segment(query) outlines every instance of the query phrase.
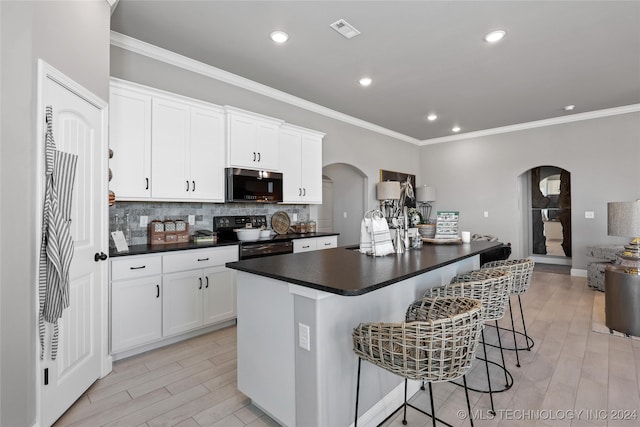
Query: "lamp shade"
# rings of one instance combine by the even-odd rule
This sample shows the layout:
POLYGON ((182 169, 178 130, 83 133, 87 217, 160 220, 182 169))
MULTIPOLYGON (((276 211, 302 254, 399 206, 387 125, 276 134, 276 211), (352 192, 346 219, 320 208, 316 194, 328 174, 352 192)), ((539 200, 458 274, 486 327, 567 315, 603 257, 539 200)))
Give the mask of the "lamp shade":
POLYGON ((394 200, 400 199, 401 191, 400 181, 385 181, 378 183, 376 188, 377 194, 377 200, 394 200))
POLYGON ((626 237, 640 237, 640 199, 632 202, 608 202, 608 235, 626 237))
POLYGON ((417 188, 416 193, 416 200, 420 202, 430 202, 436 200, 436 190, 434 187, 430 187, 426 185, 417 188))

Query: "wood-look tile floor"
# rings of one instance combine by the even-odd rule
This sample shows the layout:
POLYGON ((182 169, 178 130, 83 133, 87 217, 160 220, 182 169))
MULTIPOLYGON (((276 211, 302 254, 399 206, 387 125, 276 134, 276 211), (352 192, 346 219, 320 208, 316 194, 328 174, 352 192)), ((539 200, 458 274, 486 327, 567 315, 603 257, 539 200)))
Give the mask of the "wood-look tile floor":
MULTIPOLYGON (((519 351, 521 367, 515 367, 515 351, 506 351, 507 367, 515 379, 513 388, 493 395, 497 416, 489 415, 489 398, 487 394, 470 393, 475 426, 528 426, 545 427, 640 426, 640 341, 591 332, 592 309, 595 291, 586 285, 586 278, 535 271, 530 289, 522 298, 528 332, 536 341, 531 351, 519 351), (626 415, 635 419, 617 420, 626 415)), ((231 327, 114 363, 113 372, 93 385, 58 421, 54 426, 177 426, 186 427, 209 426, 277 426, 275 422, 250 403, 249 399, 236 389, 236 329, 231 327)), ((463 388, 447 383, 438 383, 433 386, 437 416, 456 426, 469 424, 466 418, 466 405, 463 388)), ((468 375, 469 383, 480 387, 485 381, 484 364, 476 364, 468 375)), ((431 426, 431 420, 417 411, 408 409, 409 426, 431 426)), ((429 392, 419 392, 413 399, 414 404, 425 409, 429 408, 429 392)), ((499 386, 504 377, 498 370, 492 368, 493 385, 499 386)), ((384 424, 390 426, 403 426, 399 414, 384 424)), ((487 342, 495 341, 495 329, 486 328, 487 342)), ((489 360, 497 360, 499 352, 489 346, 489 360)), ((514 311, 518 312, 517 299, 513 297, 514 311)), ((507 333, 500 335, 507 341, 507 333)), ((520 319, 516 315, 516 327, 520 319)))

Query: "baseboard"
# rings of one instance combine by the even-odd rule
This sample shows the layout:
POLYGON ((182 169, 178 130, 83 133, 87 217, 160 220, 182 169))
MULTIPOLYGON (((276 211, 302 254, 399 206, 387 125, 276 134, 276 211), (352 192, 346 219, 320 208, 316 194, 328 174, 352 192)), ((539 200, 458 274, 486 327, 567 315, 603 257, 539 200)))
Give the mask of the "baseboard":
POLYGON ((588 276, 587 274, 587 270, 581 269, 573 269, 572 267, 570 274, 571 276, 584 277, 586 278, 588 276))
MULTIPOLYGON (((377 426, 386 418, 390 415, 402 405, 404 401, 404 379, 400 384, 378 402, 365 413, 358 417, 358 426, 371 427, 377 426)), ((407 394, 409 400, 420 388, 420 381, 408 381, 407 394)), ((351 423, 348 427, 353 427, 355 423, 351 423)))

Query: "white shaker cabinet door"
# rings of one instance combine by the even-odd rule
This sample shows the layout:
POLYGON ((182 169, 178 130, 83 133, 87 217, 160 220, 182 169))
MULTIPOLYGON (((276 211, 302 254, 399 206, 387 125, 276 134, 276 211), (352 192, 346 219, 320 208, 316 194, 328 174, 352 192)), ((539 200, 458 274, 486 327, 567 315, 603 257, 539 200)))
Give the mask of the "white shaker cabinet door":
POLYGON ((189 126, 190 126, 188 105, 161 98, 153 98, 152 141, 152 198, 157 199, 184 199, 189 198, 192 190, 192 184, 188 174, 189 160, 187 156, 188 148, 189 126))
POLYGON ((195 329, 202 325, 202 294, 205 283, 202 276, 202 270, 193 270, 184 272, 165 274, 163 277, 163 336, 169 336, 195 329))
POLYGON ((113 282, 111 288, 111 352, 113 353, 155 341, 162 337, 161 323, 162 309, 162 282, 161 275, 113 282))
POLYGON ((229 119, 229 161, 231 166, 253 168, 257 168, 257 153, 255 148, 256 132, 256 126, 254 121, 246 117, 242 116, 231 115, 229 119))
POLYGON ((236 318, 236 286, 235 271, 224 267, 215 267, 204 270, 205 288, 203 294, 203 322, 204 326, 231 319, 236 318))
POLYGON ((300 162, 301 166, 300 178, 301 186, 303 190, 302 199, 303 203, 316 204, 322 204, 322 137, 313 135, 304 135, 303 133, 302 137, 300 162))
POLYGON ((256 135, 257 133, 256 149, 258 156, 257 167, 261 170, 279 170, 279 125, 258 121, 256 124, 256 135))
POLYGON ((143 200, 151 197, 151 124, 152 106, 151 95, 144 92, 121 87, 112 83, 110 90, 109 137, 109 146, 113 153, 113 157, 109 161, 109 166, 113 175, 108 187, 115 193, 118 200, 143 200))
POLYGON ((224 178, 225 150, 224 131, 225 122, 223 112, 211 109, 192 107, 190 111, 190 171, 189 175, 192 186, 190 194, 191 198, 203 201, 218 202, 224 202, 224 178))
POLYGON ((301 175, 301 147, 302 137, 299 132, 292 131, 284 125, 280 132, 280 148, 281 158, 280 163, 283 176, 283 203, 301 203, 302 195, 302 190, 300 177, 301 175))

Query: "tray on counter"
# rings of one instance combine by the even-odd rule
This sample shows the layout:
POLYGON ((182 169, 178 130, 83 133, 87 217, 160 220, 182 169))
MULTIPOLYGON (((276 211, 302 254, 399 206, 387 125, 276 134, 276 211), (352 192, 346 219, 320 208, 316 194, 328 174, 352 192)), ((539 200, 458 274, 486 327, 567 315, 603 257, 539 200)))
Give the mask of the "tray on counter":
POLYGON ((423 236, 422 241, 426 243, 439 244, 458 244, 462 243, 462 241, 460 237, 454 238, 428 238, 424 237, 423 236))

